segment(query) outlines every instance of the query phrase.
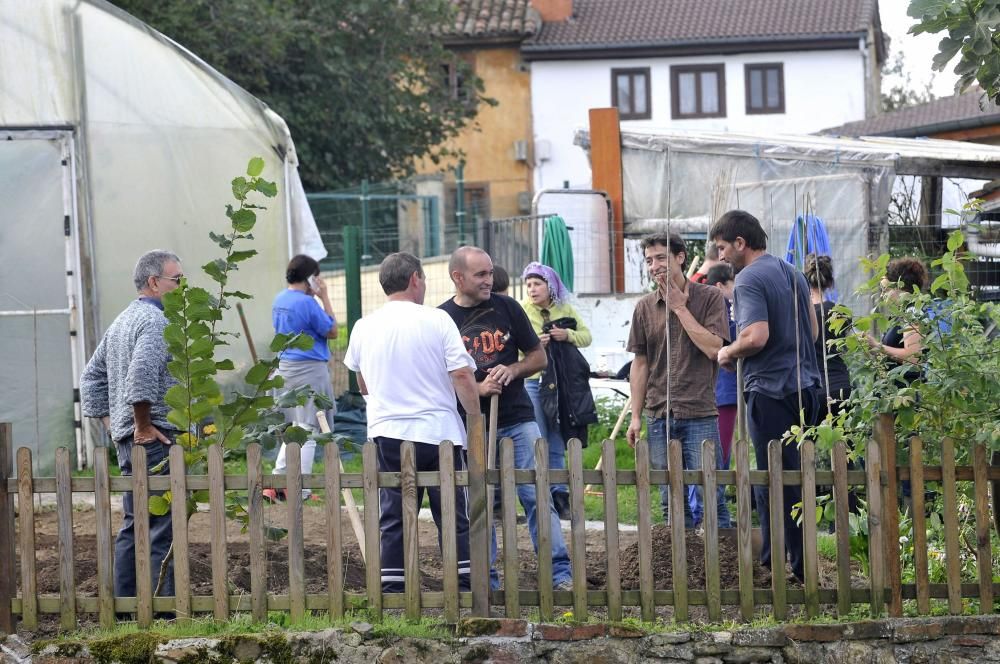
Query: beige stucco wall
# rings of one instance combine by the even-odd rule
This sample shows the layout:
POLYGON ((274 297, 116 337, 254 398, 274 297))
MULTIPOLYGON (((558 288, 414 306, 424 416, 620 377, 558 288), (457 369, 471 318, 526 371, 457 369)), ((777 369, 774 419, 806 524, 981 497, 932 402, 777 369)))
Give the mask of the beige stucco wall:
MULTIPOLYGON (((454 288, 447 271, 448 256, 421 259, 427 283, 427 291, 425 297, 425 305, 436 306, 454 294, 454 288)), ((386 298, 378 280, 378 265, 361 268, 362 316, 369 314, 383 305, 386 298)), ((322 276, 326 282, 336 318, 340 324, 345 325, 347 321, 346 300, 346 283, 344 270, 324 272, 322 276)))
MULTIPOLYGON (((517 45, 511 45, 456 52, 463 54, 472 53, 475 72, 484 82, 485 95, 499 102, 496 106, 481 104, 475 122, 446 145, 450 148, 464 151, 466 163, 464 175, 467 185, 487 184, 489 188, 490 216, 495 218, 519 214, 517 196, 519 192, 530 191, 532 178, 529 161, 516 161, 514 153, 514 142, 520 140, 531 142, 530 74, 523 65, 517 45)), ((453 183, 456 159, 449 159, 437 165, 423 159, 417 166, 418 174, 428 174, 444 172, 445 182, 453 183)))

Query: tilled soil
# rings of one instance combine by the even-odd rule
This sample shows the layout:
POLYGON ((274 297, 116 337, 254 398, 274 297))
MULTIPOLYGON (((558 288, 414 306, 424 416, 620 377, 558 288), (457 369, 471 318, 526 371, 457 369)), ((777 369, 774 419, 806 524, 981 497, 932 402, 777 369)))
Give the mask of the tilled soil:
MULTIPOLYGON (((327 589, 327 567, 326 522, 324 509, 308 505, 303 514, 305 584, 307 593, 325 593, 327 589)), ((97 566, 95 514, 91 508, 81 508, 73 512, 74 531, 73 544, 75 582, 78 594, 97 596, 97 566)), ((54 511, 44 510, 35 514, 36 572, 39 593, 59 593, 59 572, 57 519, 54 511)), ((211 534, 208 513, 198 513, 189 520, 189 562, 192 590, 194 595, 210 595, 212 591, 211 534)), ((228 561, 226 575, 232 594, 250 591, 250 557, 248 536, 240 532, 238 524, 228 523, 226 533, 228 561)), ((442 562, 437 542, 437 530, 433 523, 420 521, 420 555, 421 585, 423 590, 439 592, 442 588, 442 562)), ((342 557, 346 591, 359 592, 365 590, 365 565, 348 519, 344 513, 342 523, 344 539, 342 557)), ((288 591, 288 549, 286 541, 268 542, 266 546, 268 593, 280 594, 288 591)), ((526 526, 518 525, 519 583, 523 589, 537 589, 537 561, 526 526)), ((587 579, 603 578, 602 565, 606 565, 603 531, 588 531, 587 536, 587 579)), ((266 508, 266 520, 269 525, 284 526, 287 508, 280 505, 266 508)), ((622 532, 620 536, 621 546, 626 547, 636 538, 634 533, 622 532)), ((112 515, 112 530, 117 533, 121 520, 121 513, 115 510, 112 515)), ((501 553, 496 566, 503 576, 503 541, 497 528, 501 553)))
MULTIPOLYGON (((655 589, 668 589, 673 587, 673 567, 671 534, 668 526, 660 524, 652 528, 652 576, 655 589)), ((688 530, 685 537, 687 575, 688 585, 693 588, 705 588, 705 542, 702 533, 688 530)), ((718 545, 720 588, 739 588, 738 552, 735 541, 729 538, 720 538, 718 545)), ((640 589, 639 545, 636 541, 624 549, 620 557, 622 589, 640 589)), ((770 571, 754 560, 754 586, 762 587, 769 583, 770 571)))
MULTIPOLYGON (((327 527, 324 505, 308 504, 303 513, 305 584, 307 594, 327 593, 327 527)), ((75 583, 78 595, 97 596, 97 558, 95 513, 91 507, 81 507, 73 511, 73 548, 75 583)), ((44 507, 35 513, 36 553, 36 574, 39 593, 52 595, 59 592, 58 536, 56 513, 44 507)), ((193 594, 205 596, 212 594, 211 542, 213 537, 208 513, 198 513, 189 520, 189 555, 193 594)), ((250 561, 248 537, 236 522, 228 522, 226 535, 228 559, 226 574, 231 594, 250 593, 250 561)), ((420 521, 420 565, 422 590, 441 591, 442 565, 434 523, 420 521)), ((346 514, 342 514, 343 548, 342 559, 346 591, 365 592, 365 565, 346 514)), ((652 532, 652 556, 654 587, 659 590, 673 588, 671 541, 668 526, 656 525, 652 532)), ((604 530, 589 530, 586 534, 585 568, 588 588, 596 590, 605 588, 607 560, 604 530)), ((288 591, 288 549, 286 541, 268 542, 266 546, 268 593, 282 594, 288 591)), ((639 589, 639 558, 636 532, 619 532, 620 566, 623 589, 639 589)), ((685 538, 688 584, 693 589, 705 587, 703 534, 688 530, 685 538)), ((525 525, 518 525, 519 585, 522 589, 537 589, 537 560, 525 525)), ((722 588, 738 588, 737 551, 733 540, 723 539, 718 544, 722 588)), ((836 563, 820 558, 820 585, 834 588, 836 581, 836 563)), ((269 525, 284 526, 288 509, 280 505, 266 508, 265 520, 269 525)), ((769 571, 754 560, 754 587, 769 587, 769 571)), ((121 522, 121 512, 116 510, 112 515, 112 532, 117 532, 121 522)), ((501 554, 495 566, 503 576, 502 538, 497 528, 501 554)), ((563 531, 568 547, 570 543, 569 530, 563 531)), ((855 573, 855 586, 864 581, 855 573)), ((81 616, 82 625, 94 617, 81 616)), ((604 609, 593 606, 595 616, 604 609)), ((54 630, 58 628, 53 615, 51 623, 54 630)), ((17 580, 21 583, 19 558, 17 580)))

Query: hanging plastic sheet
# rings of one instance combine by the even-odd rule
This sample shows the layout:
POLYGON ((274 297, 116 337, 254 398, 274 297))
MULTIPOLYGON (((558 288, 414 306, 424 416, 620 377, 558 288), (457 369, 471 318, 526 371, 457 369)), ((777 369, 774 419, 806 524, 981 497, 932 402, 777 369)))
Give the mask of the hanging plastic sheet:
MULTIPOLYGON (((886 214, 896 155, 882 145, 858 147, 854 152, 840 149, 838 140, 809 137, 751 137, 735 134, 714 134, 651 130, 647 133, 624 132, 622 138, 625 237, 637 238, 646 233, 664 230, 706 238, 712 222, 729 209, 740 208, 758 217, 769 237, 769 251, 782 258, 786 240, 796 219, 808 213, 824 218, 836 277, 846 303, 860 314, 870 305, 852 294, 865 278, 859 259, 884 249, 886 214)), ((641 265, 627 266, 626 282, 633 293, 642 291, 641 265)), ((590 137, 581 132, 576 141, 586 147, 590 137)))

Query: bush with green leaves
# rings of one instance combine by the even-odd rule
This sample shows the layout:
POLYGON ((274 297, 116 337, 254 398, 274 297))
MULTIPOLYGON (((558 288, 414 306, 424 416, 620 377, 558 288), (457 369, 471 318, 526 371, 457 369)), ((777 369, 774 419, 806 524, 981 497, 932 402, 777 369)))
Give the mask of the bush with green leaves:
MULTIPOLYGON (((879 307, 867 315, 853 318, 849 309, 838 305, 831 316, 831 328, 855 332, 828 344, 842 354, 851 369, 853 391, 836 416, 829 415, 816 427, 793 427, 789 437, 797 441, 815 439, 819 451, 829 453, 837 441, 845 440, 850 457, 862 461, 877 418, 886 412, 895 415, 897 465, 907 465, 910 437, 919 436, 923 441, 923 465, 940 465, 943 439, 954 441, 958 464, 971 464, 975 446, 981 444, 989 451, 1000 451, 1000 342, 986 331, 1000 321, 1000 307, 973 299, 964 264, 972 258, 962 250, 965 237, 957 230, 949 234, 946 252, 931 263, 937 276, 926 293, 915 290, 895 298, 880 299, 879 307), (862 335, 877 334, 894 326, 918 331, 923 349, 916 364, 892 362, 866 342, 862 335), (919 370, 919 378, 913 379, 914 369, 919 370)), ((938 482, 925 484, 925 509, 928 513, 927 547, 931 582, 944 582, 944 534, 940 516, 943 511, 943 499, 938 482)), ((957 483, 962 569, 972 578, 976 573, 975 552, 974 485, 970 482, 957 483)), ((867 515, 864 500, 860 512, 850 515, 851 556, 861 565, 863 573, 867 568, 867 515)), ((901 517, 899 534, 904 583, 914 579, 913 523, 909 515, 901 517)), ((862 261, 872 277, 858 290, 864 295, 879 299, 890 256, 884 254, 876 259, 862 261)), ((1000 574, 1000 561, 994 557, 994 574, 1000 574)), ((833 518, 827 509, 816 520, 833 518)), ((997 532, 990 535, 997 542, 997 532)))
MULTIPOLYGON (((223 313, 234 299, 251 299, 251 295, 231 288, 230 282, 234 272, 258 253, 254 248, 243 248, 254 239, 252 232, 257 222, 257 211, 265 209, 257 200, 277 196, 277 185, 261 177, 264 167, 264 160, 256 156, 249 162, 245 176, 236 177, 230 184, 236 203, 225 206, 231 228, 225 233, 210 232, 209 236, 223 254, 201 267, 215 285, 214 291, 192 285, 184 278, 178 288, 164 295, 162 304, 169 323, 163 334, 171 357, 167 370, 178 382, 166 392, 165 399, 170 408, 168 420, 182 432, 175 443, 184 448, 185 465, 189 474, 204 474, 207 470, 208 448, 219 444, 225 460, 245 458, 247 446, 255 441, 270 450, 281 441, 303 443, 308 437, 326 443, 332 435, 318 435, 287 423, 280 409, 302 404, 313 397, 323 409, 331 406, 325 398, 306 387, 289 390, 277 399, 274 391, 283 386, 283 378, 275 373, 280 353, 289 348, 310 349, 315 341, 307 334, 276 334, 269 346, 273 358, 254 362, 239 381, 247 387, 225 394, 219 380, 221 373, 237 371, 231 359, 216 359, 217 350, 239 336, 238 332, 220 329, 223 313)), ((246 525, 248 498, 245 493, 227 492, 225 513, 246 525)), ((149 509, 153 515, 167 514, 175 497, 169 492, 150 498, 149 509)), ((199 490, 186 495, 188 515, 194 514, 198 503, 208 502, 208 490, 199 490)), ((270 528, 268 534, 272 538, 284 535, 283 529, 270 528)))
MULTIPOLYGON (((939 457, 941 442, 946 436, 954 441, 958 463, 970 461, 975 444, 984 444, 988 450, 1000 450, 1000 340, 993 339, 985 332, 990 323, 1000 322, 1000 309, 992 303, 974 300, 963 264, 971 258, 961 251, 964 235, 956 230, 948 237, 947 252, 931 263, 940 273, 927 292, 911 292, 894 299, 886 297, 872 313, 852 319, 850 310, 840 304, 834 308, 830 323, 835 332, 852 328, 854 333, 828 343, 843 355, 851 370, 854 389, 837 416, 830 416, 820 425, 803 431, 797 427, 791 432, 796 439, 814 438, 820 450, 829 451, 837 440, 845 440, 853 457, 862 457, 875 420, 882 413, 894 413, 900 449, 905 449, 909 436, 921 435, 929 461, 939 457), (876 335, 894 326, 918 331, 923 349, 916 364, 894 362, 869 345, 862 335, 876 335), (905 376, 917 369, 920 377, 910 381, 905 376)), ((871 278, 858 290, 865 296, 878 297, 890 257, 886 253, 876 259, 862 261, 871 278)))

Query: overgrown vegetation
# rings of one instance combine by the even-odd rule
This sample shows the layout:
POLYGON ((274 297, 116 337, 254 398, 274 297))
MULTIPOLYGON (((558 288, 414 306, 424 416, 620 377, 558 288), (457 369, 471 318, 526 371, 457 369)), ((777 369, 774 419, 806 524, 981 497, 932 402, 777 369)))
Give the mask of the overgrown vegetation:
MULTIPOLYGON (((1000 342, 987 333, 987 328, 1000 322, 1000 307, 973 299, 964 264, 971 258, 963 250, 963 233, 954 230, 947 239, 947 251, 931 263, 937 275, 927 292, 914 291, 895 297, 881 297, 889 256, 883 255, 864 264, 872 277, 860 288, 861 294, 882 300, 879 308, 868 315, 853 319, 847 307, 835 307, 831 327, 849 332, 844 339, 830 341, 850 365, 854 389, 836 416, 829 416, 820 425, 803 430, 795 426, 789 436, 799 442, 808 438, 817 441, 818 454, 828 455, 837 441, 845 440, 850 458, 863 463, 866 446, 873 433, 872 425, 883 412, 895 414, 896 465, 908 465, 910 439, 918 435, 923 443, 923 465, 941 465, 942 441, 953 441, 957 465, 972 465, 974 447, 983 445, 988 453, 1000 450, 1000 342), (890 362, 863 338, 896 326, 918 332, 923 350, 915 364, 890 362)), ((938 482, 925 483, 929 575, 932 583, 946 582, 943 493, 938 482)), ((957 482, 957 497, 961 567, 965 578, 976 578, 976 543, 973 483, 957 482)), ((858 562, 864 575, 868 573, 868 522, 865 502, 861 500, 859 512, 850 516, 851 557, 858 562)), ((906 498, 899 531, 904 582, 914 582, 914 537, 906 498)), ((832 521, 832 510, 819 510, 816 519, 832 521)), ((993 574, 1000 577, 1000 559, 993 557, 993 574)), ((990 532, 994 551, 1000 543, 996 532, 990 532)), ((900 492, 905 495, 909 489, 901 485, 900 492)))
POLYGON ((335 628, 350 631, 354 623, 372 621, 371 638, 422 638, 449 639, 453 633, 440 618, 424 617, 417 621, 411 621, 399 616, 387 614, 376 624, 364 609, 347 613, 342 619, 331 620, 327 614, 309 612, 301 620, 292 622, 286 612, 270 612, 266 622, 254 621, 249 614, 235 614, 227 622, 219 622, 210 617, 196 618, 183 622, 158 620, 146 631, 133 622, 123 622, 110 629, 90 629, 64 634, 55 639, 35 641, 31 648, 36 655, 50 645, 58 645, 60 654, 68 657, 73 656, 86 646, 99 661, 146 664, 158 644, 174 639, 195 638, 213 638, 223 640, 222 649, 234 638, 248 636, 255 638, 265 647, 272 646, 273 636, 284 642, 284 635, 289 632, 314 632, 335 628))
MULTIPOLYGON (((961 249, 964 239, 961 231, 955 231, 948 237, 947 252, 931 264, 941 272, 927 292, 909 292, 897 298, 881 298, 881 306, 870 314, 853 319, 849 308, 839 304, 830 320, 834 331, 852 331, 842 339, 830 341, 842 354, 850 366, 854 389, 838 414, 807 433, 815 437, 820 450, 829 452, 836 440, 846 440, 852 457, 860 458, 871 431, 871 424, 881 413, 894 413, 901 447, 913 435, 922 436, 930 460, 940 453, 940 442, 947 437, 955 442, 958 463, 969 462, 975 444, 984 444, 988 450, 1000 450, 1000 345, 986 334, 986 324, 1000 322, 1000 310, 994 304, 973 299, 963 263, 969 258, 961 249), (921 336, 923 349, 917 364, 891 362, 864 340, 864 335, 876 335, 895 326, 916 331, 921 336)), ((863 263, 871 278, 858 290, 867 297, 880 298, 889 258, 887 254, 863 263)), ((796 428, 793 432, 801 441, 803 432, 796 428)))

